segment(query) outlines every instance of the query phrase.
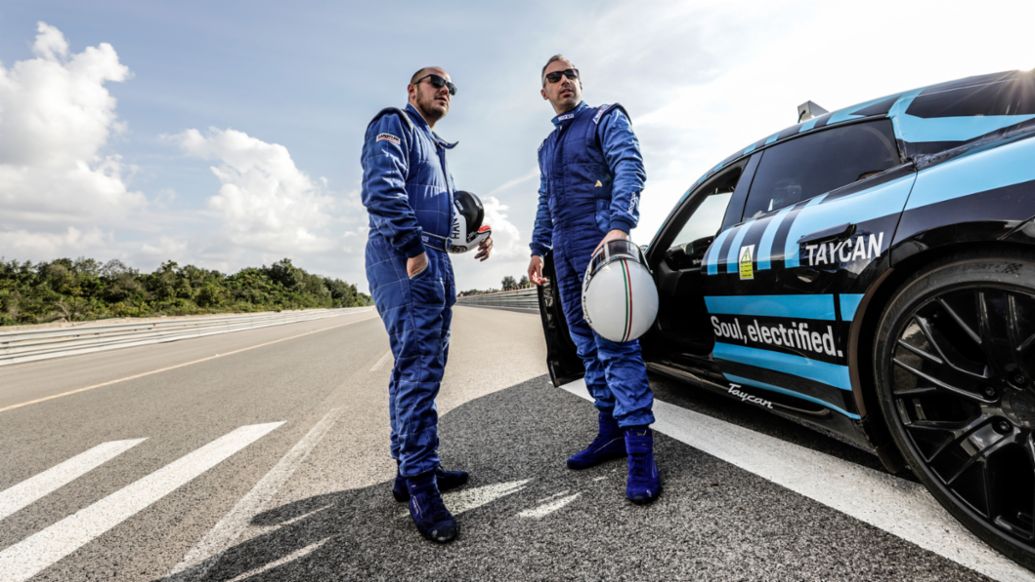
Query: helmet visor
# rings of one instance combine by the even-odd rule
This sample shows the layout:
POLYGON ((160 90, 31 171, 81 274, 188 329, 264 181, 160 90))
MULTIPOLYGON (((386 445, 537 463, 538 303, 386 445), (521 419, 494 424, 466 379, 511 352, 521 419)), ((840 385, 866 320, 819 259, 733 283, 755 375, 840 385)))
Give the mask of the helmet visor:
POLYGON ((631 260, 647 266, 641 248, 636 245, 630 240, 623 240, 619 239, 610 241, 598 249, 591 258, 590 263, 587 269, 587 273, 591 276, 604 266, 612 262, 622 259, 631 260))

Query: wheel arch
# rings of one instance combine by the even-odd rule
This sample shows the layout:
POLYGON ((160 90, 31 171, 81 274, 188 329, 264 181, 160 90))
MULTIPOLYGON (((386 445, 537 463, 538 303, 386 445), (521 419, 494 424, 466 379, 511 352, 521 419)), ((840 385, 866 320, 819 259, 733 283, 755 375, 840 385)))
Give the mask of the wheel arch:
POLYGON ((969 242, 942 246, 912 254, 887 271, 871 285, 859 306, 856 317, 849 334, 849 365, 856 403, 863 418, 862 423, 866 435, 885 468, 893 472, 900 472, 906 465, 905 461, 894 442, 878 401, 873 366, 874 349, 876 341, 876 333, 882 314, 896 292, 923 268, 931 268, 959 260, 1006 252, 1031 253, 1035 250, 1031 245, 1009 241, 990 241, 981 243, 969 242))

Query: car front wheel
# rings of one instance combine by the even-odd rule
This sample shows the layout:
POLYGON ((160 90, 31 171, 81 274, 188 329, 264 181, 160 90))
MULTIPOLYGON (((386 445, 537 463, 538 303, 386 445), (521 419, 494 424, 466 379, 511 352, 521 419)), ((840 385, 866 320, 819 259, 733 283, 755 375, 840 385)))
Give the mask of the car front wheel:
POLYGON ((895 441, 913 471, 948 510, 985 541, 1030 568, 1035 568, 1035 343, 1035 262, 1030 254, 1005 254, 949 260, 917 273, 894 294, 879 323, 874 363, 880 406, 895 441))

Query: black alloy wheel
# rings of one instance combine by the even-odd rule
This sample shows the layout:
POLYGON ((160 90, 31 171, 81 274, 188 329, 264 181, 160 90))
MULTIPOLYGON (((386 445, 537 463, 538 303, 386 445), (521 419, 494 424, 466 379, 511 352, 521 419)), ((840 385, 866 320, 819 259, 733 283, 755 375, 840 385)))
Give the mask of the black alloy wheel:
POLYGON ((914 276, 893 296, 879 324, 875 354, 875 374, 881 408, 895 441, 914 472, 941 503, 979 537, 1026 566, 1035 569, 1035 261, 1030 253, 962 259, 941 263, 914 276))

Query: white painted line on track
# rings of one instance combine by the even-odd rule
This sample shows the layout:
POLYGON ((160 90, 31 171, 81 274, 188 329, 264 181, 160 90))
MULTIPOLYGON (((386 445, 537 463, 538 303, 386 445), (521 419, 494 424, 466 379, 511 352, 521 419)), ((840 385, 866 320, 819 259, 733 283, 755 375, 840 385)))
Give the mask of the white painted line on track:
POLYGON ((328 537, 290 553, 288 555, 241 574, 227 581, 228 582, 241 582, 285 564, 289 563, 306 556, 320 548, 332 538, 328 537))
POLYGON ((1 520, 62 487, 147 439, 141 438, 107 442, 96 446, 5 490, 0 493, 0 520, 1 520))
POLYGON ((561 491, 546 497, 537 500, 536 503, 545 503, 559 498, 565 496, 569 494, 569 490, 563 490, 561 491))
POLYGON ((389 350, 370 368, 370 372, 376 372, 387 363, 392 356, 391 350, 389 350))
POLYGON ((267 505, 322 439, 341 413, 343 408, 334 408, 312 427, 245 496, 241 498, 229 512, 198 542, 188 551, 177 565, 173 567, 168 576, 172 577, 190 569, 190 579, 202 579, 214 562, 208 560, 228 548, 245 530, 254 516, 267 509, 267 505))
MULTIPOLYGON (((729 463, 903 539, 989 577, 999 580, 1035 581, 1035 575, 991 548, 972 534, 942 508, 922 485, 905 480, 662 401, 654 400, 655 430, 729 463)), ((583 381, 579 380, 561 387, 567 391, 586 400, 591 400, 583 381)))
POLYGON ((518 517, 534 519, 540 519, 564 507, 579 497, 582 493, 575 493, 538 506, 534 508, 528 509, 518 513, 518 517))
POLYGON ((307 332, 242 348, 228 352, 216 354, 202 358, 145 372, 88 386, 0 408, 0 413, 92 390, 169 371, 260 348, 340 328, 371 319, 371 317, 355 319, 339 325, 307 332))
POLYGON ((20 582, 25 581, 205 472, 245 447, 282 425, 282 421, 263 424, 243 426, 213 441, 83 509, 5 549, 0 554, 0 580, 7 582, 20 582))

